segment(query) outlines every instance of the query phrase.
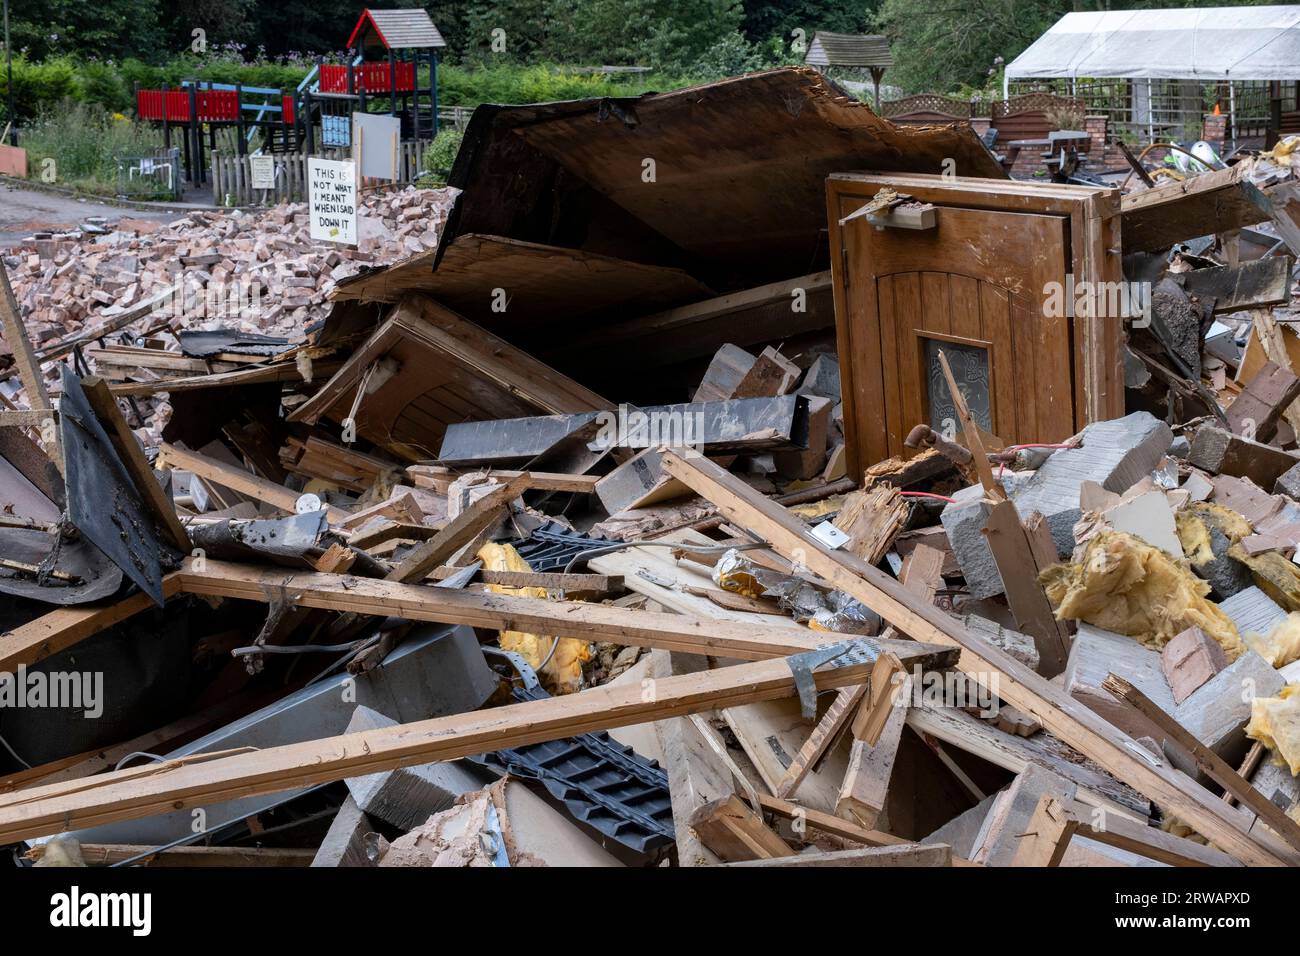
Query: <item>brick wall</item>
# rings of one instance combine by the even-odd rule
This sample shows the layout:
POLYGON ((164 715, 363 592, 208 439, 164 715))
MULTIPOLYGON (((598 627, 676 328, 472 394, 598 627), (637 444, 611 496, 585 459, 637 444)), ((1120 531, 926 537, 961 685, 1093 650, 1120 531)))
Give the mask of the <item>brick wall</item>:
POLYGON ((1213 144, 1220 151, 1226 138, 1226 128, 1228 117, 1223 114, 1216 115, 1207 113, 1204 117, 1201 138, 1213 144))

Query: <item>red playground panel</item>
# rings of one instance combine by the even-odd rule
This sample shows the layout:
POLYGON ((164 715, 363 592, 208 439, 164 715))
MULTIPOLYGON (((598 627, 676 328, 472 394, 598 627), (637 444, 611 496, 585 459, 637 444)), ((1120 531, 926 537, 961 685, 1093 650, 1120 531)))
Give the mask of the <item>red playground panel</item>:
MULTIPOLYGON (((355 92, 365 92, 370 94, 391 92, 390 66, 388 62, 368 62, 353 66, 355 87, 355 92)), ((348 66, 335 64, 322 64, 319 73, 319 90, 324 93, 348 93, 348 66)), ((396 66, 396 93, 413 92, 415 81, 415 64, 408 62, 398 62, 396 66)))
MULTIPOLYGON (((190 121, 190 94, 187 89, 174 90, 138 90, 137 95, 137 114, 140 119, 185 123, 190 121)), ((199 122, 237 122, 239 113, 238 94, 234 91, 212 90, 199 90, 194 93, 199 122)))

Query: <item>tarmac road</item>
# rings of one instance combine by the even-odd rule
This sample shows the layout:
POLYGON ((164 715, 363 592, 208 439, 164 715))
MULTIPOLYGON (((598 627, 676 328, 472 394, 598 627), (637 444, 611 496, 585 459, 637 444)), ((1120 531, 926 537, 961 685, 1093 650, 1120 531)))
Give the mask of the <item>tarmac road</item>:
POLYGON ((145 211, 107 205, 40 191, 15 188, 6 184, 0 187, 0 248, 7 247, 37 231, 57 231, 71 228, 93 216, 101 216, 111 222, 125 216, 131 218, 170 222, 186 214, 187 210, 181 205, 174 210, 145 211))

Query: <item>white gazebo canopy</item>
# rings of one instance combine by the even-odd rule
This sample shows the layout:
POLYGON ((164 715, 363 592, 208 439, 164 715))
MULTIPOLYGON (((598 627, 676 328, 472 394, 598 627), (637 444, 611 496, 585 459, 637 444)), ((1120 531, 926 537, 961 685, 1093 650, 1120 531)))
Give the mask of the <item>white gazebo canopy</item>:
POLYGON ((1068 13, 1006 67, 1006 80, 1046 78, 1137 78, 1197 80, 1300 80, 1300 5, 1280 5, 1068 13))

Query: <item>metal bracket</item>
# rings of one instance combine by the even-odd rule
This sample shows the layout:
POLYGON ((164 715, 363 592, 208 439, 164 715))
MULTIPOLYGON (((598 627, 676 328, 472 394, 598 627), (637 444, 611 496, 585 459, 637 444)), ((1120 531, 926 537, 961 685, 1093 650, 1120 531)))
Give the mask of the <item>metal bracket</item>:
POLYGON ((880 646, 870 639, 851 639, 824 646, 814 650, 790 656, 786 659, 793 675, 801 706, 802 715, 808 720, 816 720, 817 692, 813 672, 819 667, 828 664, 839 667, 857 664, 874 663, 880 656, 880 646))

